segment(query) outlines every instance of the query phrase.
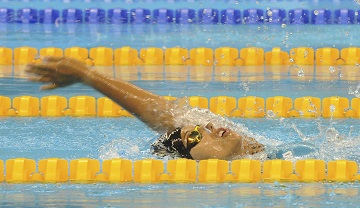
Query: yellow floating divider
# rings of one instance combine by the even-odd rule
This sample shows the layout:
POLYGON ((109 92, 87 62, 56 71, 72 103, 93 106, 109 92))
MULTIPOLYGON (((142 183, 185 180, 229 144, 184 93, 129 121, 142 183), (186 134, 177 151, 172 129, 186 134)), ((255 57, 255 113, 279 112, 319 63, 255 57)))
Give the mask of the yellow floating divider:
POLYGON ((0 160, 0 182, 3 182, 4 180, 4 164, 3 160, 0 160))
POLYGON ((240 112, 235 110, 237 106, 236 105, 236 99, 233 97, 223 96, 219 96, 217 97, 212 97, 210 100, 210 111, 211 111, 216 114, 223 116, 239 116, 240 114, 239 115, 240 112))
POLYGON ((19 97, 15 97, 13 100, 13 107, 15 110, 15 115, 18 116, 38 116, 39 114, 39 99, 36 97, 26 96, 23 96, 19 97))
POLYGON ((120 116, 122 108, 116 103, 114 102, 109 98, 105 97, 102 97, 97 99, 97 116, 104 117, 113 117, 120 116))
MULTIPOLYGON (((360 47, 348 47, 340 50, 336 48, 328 47, 319 48, 315 50, 310 47, 299 47, 290 49, 289 53, 285 51, 282 51, 280 47, 275 47, 265 53, 263 48, 252 47, 239 49, 228 47, 219 47, 214 50, 210 48, 201 47, 188 49, 179 47, 169 48, 164 51, 162 48, 143 48, 139 51, 133 48, 126 46, 114 49, 106 47, 96 47, 89 49, 75 46, 68 48, 46 47, 39 50, 40 59, 47 56, 61 56, 63 55, 84 61, 88 64, 92 63, 97 66, 128 66, 140 64, 149 65, 158 65, 162 64, 171 65, 183 65, 187 64, 195 66, 236 66, 240 65, 249 66, 259 66, 263 65, 274 66, 282 66, 292 64, 302 66, 315 64, 319 66, 336 65, 355 65, 360 62, 360 47)), ((34 61, 38 55, 38 49, 26 46, 12 48, 0 47, 0 65, 25 65, 34 61)))
POLYGON ((43 58, 49 56, 51 56, 62 57, 64 53, 63 50, 64 49, 52 47, 48 47, 46 48, 41 48, 39 54, 40 52, 40 57, 43 58))
POLYGON ((71 48, 66 48, 64 51, 64 56, 73 58, 82 61, 86 61, 84 60, 88 59, 89 53, 88 49, 79 47, 69 47, 71 48))
POLYGON ((41 116, 61 116, 65 115, 65 110, 67 107, 67 100, 65 97, 53 95, 52 96, 48 96, 44 97, 41 98, 41 116))
POLYGON ((25 158, 15 158, 6 160, 6 173, 4 176, 4 162, 0 159, 0 182, 4 180, 9 183, 32 183, 36 182, 53 183, 70 181, 75 183, 102 182, 118 183, 127 182, 154 183, 164 182, 181 183, 219 183, 228 182, 241 183, 264 182, 291 182, 295 181, 302 182, 320 182, 325 180, 335 182, 351 182, 360 179, 357 163, 354 161, 342 160, 330 161, 327 165, 327 173, 325 161, 316 159, 297 160, 294 171, 292 162, 287 160, 277 159, 264 161, 261 169, 261 161, 257 160, 245 159, 236 160, 229 162, 224 160, 212 159, 196 161, 183 158, 171 160, 167 161, 167 167, 165 173, 163 160, 148 159, 135 161, 132 167, 132 161, 126 159, 118 158, 102 161, 102 172, 100 172, 100 163, 98 160, 89 158, 81 158, 70 161, 70 175, 69 172, 69 164, 67 160, 59 158, 49 158, 43 159, 38 162, 38 171, 36 171, 36 163, 34 160, 25 158), (229 164, 231 164, 231 168, 229 171, 229 164))
POLYGON ((266 99, 266 106, 267 116, 272 117, 282 117, 286 118, 290 117, 290 113, 289 113, 293 106, 293 103, 291 98, 282 96, 276 96, 274 97, 270 97, 266 99))
POLYGON ((357 173, 358 169, 357 165, 355 161, 339 160, 335 161, 332 161, 328 162, 328 173, 327 178, 329 181, 344 182, 352 181, 360 179, 360 177, 357 173))
POLYGON ((240 65, 239 61, 239 53, 238 49, 229 47, 223 47, 215 49, 215 54, 214 52, 215 58, 215 65, 220 66, 231 66, 240 65))
POLYGON ((166 181, 178 183, 181 183, 196 182, 197 174, 197 164, 195 160, 184 159, 182 158, 183 159, 169 160, 167 163, 167 173, 169 174, 162 174, 161 179, 162 181, 166 181))
POLYGON ((346 112, 349 108, 349 100, 346 98, 341 97, 337 96, 331 96, 333 97, 328 97, 323 99, 322 104, 322 117, 327 118, 344 118, 346 114, 346 112))
POLYGON ((264 58, 265 60, 264 54, 264 50, 261 48, 253 47, 249 47, 251 48, 244 48, 240 49, 240 59, 243 61, 239 64, 241 65, 248 66, 259 66, 264 65, 264 58))
POLYGON ((244 159, 240 159, 242 160, 235 160, 231 162, 231 171, 234 175, 234 177, 232 181, 237 182, 259 182, 261 179, 261 165, 260 161, 256 160, 244 159))
POLYGON ((82 158, 78 159, 72 160, 70 162, 70 181, 79 182, 91 182, 96 180, 96 174, 100 172, 100 163, 98 160, 87 158, 82 158))
POLYGON ((321 116, 321 99, 316 97, 306 96, 305 97, 297 98, 294 101, 294 107, 295 111, 292 111, 291 114, 292 117, 314 118, 321 116))
POLYGON ((91 96, 76 96, 70 98, 69 103, 70 115, 75 116, 94 116, 96 115, 95 106, 95 98, 91 96))
POLYGON ((298 175, 298 179, 296 180, 303 182, 315 182, 322 181, 326 179, 325 172, 325 162, 322 160, 311 159, 308 159, 304 160, 300 160, 296 162, 296 165, 295 170, 298 175))
POLYGON ((247 118, 260 118, 264 117, 265 113, 265 102, 263 98, 254 96, 249 96, 245 97, 239 98, 238 103, 238 107, 240 111, 240 115, 239 116, 247 118))
POLYGON ((7 113, 8 111, 11 107, 11 99, 9 97, 1 96, 0 97, 0 116, 4 116, 8 115, 7 113))
POLYGON ((0 48, 0 65, 5 65, 7 66, 12 65, 13 61, 13 52, 11 48, 1 47, 0 48))
POLYGON ((199 166, 198 181, 201 183, 216 183, 223 182, 231 180, 230 175, 226 175, 229 171, 229 166, 228 161, 215 159, 209 159, 207 160, 202 160, 199 162, 199 166))
POLYGON ((265 182, 282 181, 292 181, 297 178, 296 177, 293 173, 293 165, 291 161, 277 159, 273 160, 268 160, 263 163, 263 179, 265 182))
POLYGON ((176 100, 179 98, 172 96, 163 96, 163 98, 168 99, 166 100, 172 101, 176 100))
POLYGON ((280 47, 275 47, 270 51, 265 53, 265 64, 268 65, 280 66, 284 65, 288 65, 289 63, 289 55, 287 52, 283 51, 282 51, 280 47))
POLYGON ((163 161, 159 160, 151 159, 144 159, 146 160, 141 160, 135 161, 134 166, 134 180, 135 182, 148 183, 155 183, 160 182, 162 173, 164 172, 164 165, 163 161))
POLYGON ((351 110, 347 111, 346 114, 347 117, 356 118, 360 118, 360 98, 353 98, 351 101, 351 110))
POLYGON ((23 183, 30 182, 31 180, 31 174, 35 173, 36 169, 36 164, 34 160, 25 158, 13 158, 15 159, 10 159, 6 161, 6 176, 5 178, 6 182, 15 183, 23 183))
POLYGON ((182 48, 177 47, 173 48, 167 48, 165 51, 165 64, 168 65, 185 65, 187 60, 189 59, 189 53, 187 49, 186 48, 182 48))
POLYGON ((314 54, 314 50, 313 48, 305 47, 300 47, 298 48, 294 48, 290 50, 290 63, 298 65, 314 65, 314 58, 315 60, 314 54))
POLYGON ((334 66, 340 57, 340 53, 338 49, 336 48, 331 48, 328 47, 324 48, 318 48, 315 53, 315 58, 317 67, 318 66, 334 66))
POLYGON ((162 48, 159 48, 152 47, 148 48, 142 48, 140 51, 140 58, 143 62, 141 63, 144 65, 162 65, 164 61, 164 53, 162 48))
POLYGON ((355 65, 360 63, 360 48, 358 47, 347 47, 349 48, 345 48, 341 49, 341 59, 345 62, 342 64, 349 65, 355 65))
POLYGON ((209 48, 201 47, 199 48, 194 48, 190 50, 190 59, 189 63, 194 66, 213 66, 214 62, 213 51, 213 49, 209 48))
POLYGON ((29 63, 32 63, 38 55, 38 50, 35 48, 24 46, 22 47, 18 47, 14 49, 14 65, 25 65, 29 63))
POLYGON ((68 181, 69 176, 68 175, 68 169, 69 165, 67 160, 58 158, 46 158, 48 159, 43 159, 38 162, 38 172, 44 177, 41 179, 45 182, 49 182, 53 183, 58 182, 64 182, 68 181))
POLYGON ((105 97, 101 97, 103 98, 98 98, 97 103, 97 115, 101 117, 113 117, 122 116, 129 117, 133 117, 133 115, 124 109, 116 103, 109 98, 105 97))
POLYGON ((123 46, 125 47, 115 49, 114 52, 114 65, 119 66, 129 66, 138 65, 141 61, 138 56, 138 51, 135 49, 127 46, 123 46))
MULTIPOLYGON (((268 97, 265 105, 264 99, 260 97, 250 96, 240 98, 237 102, 235 97, 221 96, 211 97, 209 102, 207 98, 196 96, 190 96, 187 101, 190 106, 208 109, 216 114, 232 117, 257 118, 261 118, 265 115, 269 117, 282 117, 287 118, 291 117, 304 118, 316 118, 321 115, 324 118, 360 118, 360 98, 353 98, 351 101, 351 109, 348 98, 335 96, 324 98, 321 102, 321 98, 308 96, 296 98, 293 103, 291 98, 282 96, 268 97)), ((93 96, 74 96, 69 99, 69 104, 67 107, 67 99, 61 96, 49 95, 41 98, 40 102, 38 97, 27 96, 15 97, 11 104, 11 98, 4 96, 0 96, 0 116, 65 116, 69 115, 74 116, 89 116, 110 117, 116 117, 120 116, 133 117, 133 115, 107 97, 103 97, 96 100, 93 96)), ((179 98, 170 96, 163 96, 168 100, 175 100, 179 98)))
POLYGON ((89 52, 89 55, 93 62, 93 65, 96 66, 113 66, 113 50, 112 48, 104 47, 94 47, 96 48, 91 48, 89 52))
POLYGON ((188 101, 190 106, 192 107, 196 107, 201 108, 208 109, 208 99, 204 97, 196 96, 190 96, 192 97, 188 97, 188 101))
POLYGON ((129 160, 117 158, 116 159, 104 160, 102 164, 102 173, 103 173, 105 177, 104 177, 103 181, 114 182, 129 182, 133 180, 132 173, 132 162, 129 160))

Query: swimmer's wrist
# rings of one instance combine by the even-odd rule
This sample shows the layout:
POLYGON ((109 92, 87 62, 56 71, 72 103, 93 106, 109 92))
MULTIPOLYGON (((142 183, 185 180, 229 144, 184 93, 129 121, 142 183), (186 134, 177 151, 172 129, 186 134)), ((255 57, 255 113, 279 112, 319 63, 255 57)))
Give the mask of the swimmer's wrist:
POLYGON ((80 81, 81 82, 85 84, 87 84, 91 83, 94 79, 95 77, 99 76, 99 74, 95 72, 96 71, 91 68, 87 68, 86 70, 82 70, 80 73, 79 77, 80 81))

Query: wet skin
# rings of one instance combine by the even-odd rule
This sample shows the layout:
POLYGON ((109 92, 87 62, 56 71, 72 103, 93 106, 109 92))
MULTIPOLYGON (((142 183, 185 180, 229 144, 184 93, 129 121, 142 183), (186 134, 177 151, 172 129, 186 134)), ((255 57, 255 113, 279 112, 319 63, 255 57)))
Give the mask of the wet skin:
MULTIPOLYGON (((264 146, 256 141, 255 139, 247 137, 245 138, 232 130, 227 128, 215 128, 211 122, 206 125, 200 126, 198 130, 202 135, 202 139, 196 146, 191 149, 190 153, 195 160, 210 159, 208 158, 231 160, 229 159, 237 158, 241 157, 245 155, 252 155, 256 153, 260 152, 264 150, 264 146)), ((187 145, 187 140, 189 136, 191 131, 194 131, 195 126, 184 126, 181 131, 181 137, 186 148, 187 145)))

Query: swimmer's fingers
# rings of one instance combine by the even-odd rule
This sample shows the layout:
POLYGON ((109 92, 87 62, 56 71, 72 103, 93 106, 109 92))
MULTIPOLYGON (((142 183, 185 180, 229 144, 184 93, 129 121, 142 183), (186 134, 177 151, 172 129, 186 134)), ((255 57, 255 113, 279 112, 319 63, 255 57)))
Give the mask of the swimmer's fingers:
POLYGON ((41 86, 40 89, 41 90, 51 90, 59 87, 58 86, 56 83, 52 83, 50 84, 41 86))
POLYGON ((46 76, 41 76, 39 77, 29 77, 28 79, 29 81, 38 82, 49 83, 51 84, 44 85, 40 87, 40 90, 49 90, 54 89, 59 87, 54 81, 54 79, 50 77, 46 76))
POLYGON ((81 61, 73 58, 63 56, 61 57, 52 56, 48 56, 43 58, 43 62, 49 64, 55 64, 68 65, 70 66, 78 64, 82 65, 85 63, 81 61))
POLYGON ((61 61, 65 59, 65 57, 50 56, 46 56, 48 57, 44 57, 43 60, 43 61, 48 62, 57 62, 61 61))
POLYGON ((57 65, 53 64, 50 64, 38 63, 36 64, 28 64, 25 71, 28 73, 38 74, 39 75, 43 75, 49 73, 58 71, 57 70, 57 65))
POLYGON ((28 79, 29 81, 38 82, 42 82, 46 83, 47 82, 53 82, 53 79, 51 77, 45 76, 41 76, 37 77, 29 77, 28 79))

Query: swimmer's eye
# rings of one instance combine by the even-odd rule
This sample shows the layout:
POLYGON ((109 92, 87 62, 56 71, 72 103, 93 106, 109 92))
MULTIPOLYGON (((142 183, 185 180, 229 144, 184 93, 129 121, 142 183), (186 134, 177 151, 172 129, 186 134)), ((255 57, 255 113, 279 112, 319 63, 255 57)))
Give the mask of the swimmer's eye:
POLYGON ((197 145, 201 140, 202 139, 202 135, 199 131, 199 127, 201 126, 197 125, 194 130, 189 133, 188 134, 187 139, 186 143, 187 141, 187 147, 185 147, 189 150, 187 151, 190 151, 190 149, 197 145))
POLYGON ((208 132, 210 135, 211 131, 210 129, 209 129, 205 126, 204 126, 204 130, 208 132))

